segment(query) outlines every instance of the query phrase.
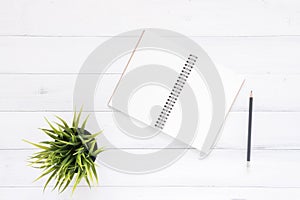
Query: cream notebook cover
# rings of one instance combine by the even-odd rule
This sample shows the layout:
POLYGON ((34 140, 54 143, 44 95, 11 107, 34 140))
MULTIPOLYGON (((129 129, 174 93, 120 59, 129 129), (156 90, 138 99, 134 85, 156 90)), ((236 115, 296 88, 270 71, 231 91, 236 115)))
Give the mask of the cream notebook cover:
POLYGON ((224 121, 239 91, 243 84, 244 79, 226 68, 220 66, 216 66, 220 76, 224 89, 225 96, 224 119, 217 124, 218 127, 212 137, 208 135, 213 113, 213 105, 210 92, 200 70, 196 66, 197 62, 201 59, 196 53, 188 54, 184 57, 176 55, 176 53, 166 51, 162 49, 138 48, 145 42, 149 42, 146 37, 156 37, 160 40, 168 40, 168 37, 164 38, 145 32, 140 37, 132 54, 127 66, 124 66, 124 71, 112 95, 108 105, 113 108, 124 113, 133 119, 141 122, 175 138, 183 122, 182 114, 185 108, 197 110, 197 116, 186 114, 185 122, 191 122, 196 120, 197 127, 195 137, 191 146, 197 148, 205 154, 208 154, 212 146, 215 142, 218 136, 224 121), (123 97, 125 92, 130 93, 130 98, 128 102, 124 103, 123 97), (132 84, 139 85, 132 90, 132 84))

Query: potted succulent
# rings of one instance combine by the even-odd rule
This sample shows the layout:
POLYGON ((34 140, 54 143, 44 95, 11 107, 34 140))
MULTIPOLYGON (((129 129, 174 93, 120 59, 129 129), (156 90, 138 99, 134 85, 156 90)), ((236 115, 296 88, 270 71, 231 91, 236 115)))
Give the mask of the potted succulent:
POLYGON ((65 120, 60 117, 56 116, 59 122, 54 122, 55 126, 45 118, 50 127, 49 129, 41 128, 42 131, 52 139, 52 140, 35 143, 25 140, 24 141, 38 147, 41 151, 34 153, 28 160, 30 166, 42 169, 43 172, 35 181, 45 176, 49 176, 44 186, 44 191, 51 180, 55 180, 56 183, 53 189, 58 189, 59 192, 63 192, 74 179, 72 194, 82 179, 84 179, 90 188, 92 184, 98 183, 95 160, 97 155, 105 149, 97 147, 96 137, 103 131, 93 134, 89 133, 85 128, 88 118, 88 116, 79 127, 79 124, 82 108, 79 113, 74 112, 73 120, 71 125, 68 125, 65 120))

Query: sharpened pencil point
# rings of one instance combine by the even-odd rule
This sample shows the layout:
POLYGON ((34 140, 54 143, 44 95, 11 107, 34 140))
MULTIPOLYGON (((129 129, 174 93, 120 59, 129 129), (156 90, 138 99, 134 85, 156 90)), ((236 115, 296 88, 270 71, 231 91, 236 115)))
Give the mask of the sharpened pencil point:
POLYGON ((250 166, 250 161, 247 161, 247 168, 251 167, 250 166))
POLYGON ((253 97, 253 93, 251 89, 250 96, 251 97, 253 97))

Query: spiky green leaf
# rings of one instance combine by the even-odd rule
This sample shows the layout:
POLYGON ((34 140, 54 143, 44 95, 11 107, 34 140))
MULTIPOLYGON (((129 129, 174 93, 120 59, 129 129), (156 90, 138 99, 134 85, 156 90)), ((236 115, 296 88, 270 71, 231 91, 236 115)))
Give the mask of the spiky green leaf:
POLYGON ((39 144, 33 143, 29 141, 23 139, 23 141, 28 143, 41 149, 49 150, 47 149, 50 149, 46 146, 41 145, 39 144))

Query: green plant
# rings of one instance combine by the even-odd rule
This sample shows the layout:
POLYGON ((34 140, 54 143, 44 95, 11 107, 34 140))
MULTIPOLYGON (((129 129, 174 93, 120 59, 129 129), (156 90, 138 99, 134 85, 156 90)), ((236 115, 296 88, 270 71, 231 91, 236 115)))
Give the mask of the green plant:
POLYGON ((97 155, 103 151, 103 148, 98 148, 95 138, 103 131, 93 134, 91 134, 85 130, 85 126, 89 117, 87 117, 79 128, 79 123, 82 111, 81 109, 79 113, 74 112, 74 115, 71 127, 61 117, 55 116, 60 122, 53 122, 57 125, 55 126, 45 118, 46 121, 50 127, 50 129, 41 128, 42 131, 49 136, 53 140, 35 143, 25 140, 24 141, 33 145, 42 150, 33 154, 28 161, 30 166, 37 168, 43 169, 43 173, 34 181, 36 181, 45 176, 50 175, 44 186, 44 191, 52 179, 57 180, 53 190, 57 188, 59 192, 63 192, 71 182, 75 176, 75 181, 73 186, 72 193, 73 193, 80 181, 84 178, 90 188, 92 184, 98 183, 98 179, 95 164, 94 162, 97 155))

